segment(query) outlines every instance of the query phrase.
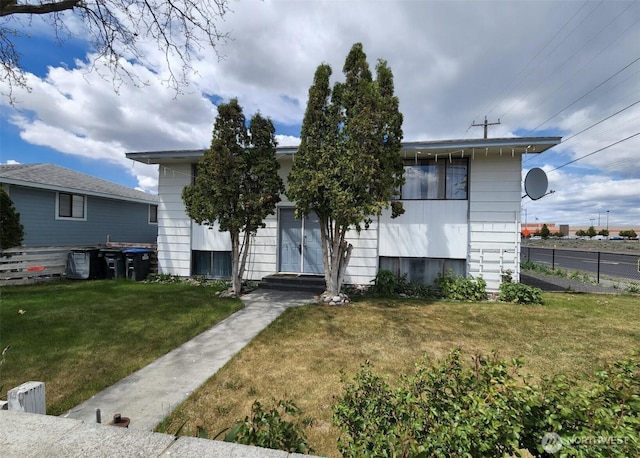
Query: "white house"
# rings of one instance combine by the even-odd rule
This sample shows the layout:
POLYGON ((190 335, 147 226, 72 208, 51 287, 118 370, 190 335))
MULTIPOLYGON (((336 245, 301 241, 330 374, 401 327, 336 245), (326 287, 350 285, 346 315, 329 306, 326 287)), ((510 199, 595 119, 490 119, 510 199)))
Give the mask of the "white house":
MULTIPOLYGON (((504 271, 510 270, 515 279, 519 278, 520 221, 522 190, 521 166, 523 154, 538 154, 560 143, 561 137, 511 138, 409 142, 403 144, 406 183, 401 190, 405 214, 392 220, 389 210, 374 220, 369 229, 349 234, 348 239, 355 247, 345 277, 346 284, 370 284, 379 268, 408 274, 408 278, 428 284, 440 273, 450 269, 463 275, 485 278, 488 291, 497 291, 504 271)), ((128 158, 147 164, 159 164, 158 249, 159 272, 181 276, 202 275, 222 277, 230 274, 230 240, 228 234, 196 224, 187 216, 181 197, 182 188, 192 182, 194 168, 202 155, 202 150, 127 153, 128 158)), ((293 204, 283 196, 275 215, 266 218, 266 225, 253 239, 247 266, 247 279, 258 280, 275 273, 317 274, 323 271, 318 221, 312 217, 301 220, 294 219, 293 204)), ((278 147, 277 156, 281 166, 280 173, 285 182, 295 157, 297 147, 278 147)))

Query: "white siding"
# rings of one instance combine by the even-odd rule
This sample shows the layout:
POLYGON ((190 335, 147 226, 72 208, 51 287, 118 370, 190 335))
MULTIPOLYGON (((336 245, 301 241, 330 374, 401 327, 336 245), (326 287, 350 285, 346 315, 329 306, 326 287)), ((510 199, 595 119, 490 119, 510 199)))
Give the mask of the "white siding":
POLYGON ((189 276, 191 268, 191 219, 187 216, 181 196, 182 189, 191 182, 191 164, 171 164, 170 168, 159 165, 159 178, 158 193, 159 197, 158 212, 158 267, 159 273, 183 276, 189 276))
POLYGON ((220 232, 219 225, 216 221, 213 226, 200 225, 194 222, 191 229, 192 239, 192 250, 213 251, 231 251, 231 242, 229 232, 220 232))
POLYGON ((514 278, 519 278, 519 217, 521 202, 521 157, 498 157, 478 158, 470 162, 470 185, 468 273, 476 277, 482 277, 487 283, 487 291, 498 291, 502 273, 507 270, 512 270, 514 278))
MULTIPOLYGON (((369 284, 376 274, 379 256, 466 259, 468 274, 485 278, 489 291, 498 291, 502 271, 511 270, 515 279, 519 278, 519 216, 521 201, 521 157, 478 157, 469 161, 469 201, 404 201, 405 214, 393 220, 388 210, 373 221, 369 229, 361 232, 349 231, 347 239, 354 247, 350 263, 346 271, 345 282, 353 284, 369 284)), ((169 168, 159 167, 158 248, 159 272, 184 276, 191 275, 191 249, 218 251, 230 251, 230 242, 228 234, 194 224, 186 214, 181 195, 183 187, 191 182, 191 164, 172 164, 169 168)), ((253 237, 246 267, 248 279, 258 280, 277 271, 278 237, 277 217, 273 215, 265 220, 266 226, 253 237)), ((280 175, 285 179, 291 167, 291 161, 282 157, 280 175)), ((280 206, 288 202, 283 194, 280 206)))
POLYGON ((354 284, 358 285, 367 284, 376 277, 378 262, 378 229, 379 225, 377 219, 374 219, 367 230, 362 230, 359 235, 355 230, 348 231, 346 235, 346 240, 353 245, 351 258, 346 270, 345 275, 344 282, 348 284, 354 284))
MULTIPOLYGON (((266 227, 258 230, 256 235, 251 238, 249 251, 245 268, 245 278, 251 280, 260 280, 265 276, 276 272, 277 230, 277 221, 275 215, 270 215, 265 220, 266 227)), ((219 226, 217 223, 210 227, 193 223, 191 232, 192 234, 192 249, 206 251, 231 251, 231 242, 229 232, 219 232, 219 226)))
POLYGON ((246 266, 246 273, 245 278, 252 280, 259 280, 266 276, 277 272, 277 218, 275 214, 267 217, 265 220, 266 227, 258 230, 256 235, 251 238, 250 246, 246 266))
POLYGON ((467 255, 468 201, 441 200, 435 201, 422 200, 418 201, 402 201, 406 213, 392 220, 390 211, 384 212, 380 220, 380 256, 420 257, 465 259, 467 255))

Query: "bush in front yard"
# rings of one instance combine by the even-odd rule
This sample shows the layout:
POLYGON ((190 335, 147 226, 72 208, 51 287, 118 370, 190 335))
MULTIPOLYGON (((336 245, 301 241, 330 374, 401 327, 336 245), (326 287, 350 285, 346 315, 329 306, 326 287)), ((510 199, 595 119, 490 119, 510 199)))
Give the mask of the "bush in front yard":
POLYGON ((444 275, 438 274, 435 282, 440 291, 441 296, 445 299, 453 300, 476 301, 482 301, 487 299, 486 286, 485 280, 481 277, 476 279, 472 277, 466 278, 460 275, 456 274, 453 270, 449 269, 444 275))
POLYGON ((222 439, 227 442, 232 442, 297 453, 308 453, 312 451, 309 446, 301 423, 297 418, 303 413, 292 400, 280 400, 264 407, 257 399, 253 404, 251 410, 251 416, 246 416, 244 420, 238 420, 235 426, 222 439))
POLYGON ((395 389, 366 364, 352 381, 347 383, 334 409, 334 423, 342 429, 337 448, 346 457, 401 456, 424 457, 472 456, 476 457, 519 456, 524 449, 534 456, 541 456, 548 452, 559 451, 561 455, 585 457, 624 456, 640 456, 640 439, 637 433, 640 422, 640 355, 616 363, 587 380, 571 379, 559 375, 545 378, 537 385, 520 374, 521 360, 501 361, 494 355, 490 357, 475 356, 471 365, 463 363, 459 350, 454 350, 444 360, 434 364, 427 360, 417 366, 415 374, 401 376, 395 389))
POLYGON ((429 285, 425 285, 412 281, 407 280, 407 273, 399 276, 388 270, 382 269, 377 273, 372 285, 367 290, 367 295, 375 297, 406 297, 432 299, 437 296, 433 288, 429 285))
POLYGON ((503 274, 501 283, 499 289, 499 300, 505 302, 509 302, 521 304, 543 304, 542 293, 541 289, 520 283, 515 283, 512 281, 511 272, 509 271, 503 274))

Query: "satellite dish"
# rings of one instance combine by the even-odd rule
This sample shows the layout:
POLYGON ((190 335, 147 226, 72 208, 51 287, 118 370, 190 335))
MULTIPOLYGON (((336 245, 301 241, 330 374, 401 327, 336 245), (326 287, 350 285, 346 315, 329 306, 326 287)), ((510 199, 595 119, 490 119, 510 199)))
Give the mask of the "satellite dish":
POLYGON ((542 169, 538 168, 533 168, 526 175, 524 184, 526 195, 530 197, 533 200, 537 200, 546 195, 548 186, 548 181, 546 173, 542 169))

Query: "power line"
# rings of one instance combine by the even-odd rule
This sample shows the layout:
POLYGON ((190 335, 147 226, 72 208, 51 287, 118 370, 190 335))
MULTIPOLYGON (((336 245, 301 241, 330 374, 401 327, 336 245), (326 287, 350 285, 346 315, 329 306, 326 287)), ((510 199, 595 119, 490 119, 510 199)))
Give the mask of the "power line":
MULTIPOLYGON (((513 86, 523 80, 522 76, 527 69, 538 57, 556 38, 568 25, 587 5, 590 1, 586 0, 582 5, 544 45, 526 65, 524 65, 518 73, 507 86, 494 100, 490 107, 488 114, 490 114, 495 108, 498 102, 504 95, 508 96, 513 90, 513 86)), ((465 132, 464 136, 466 136, 472 126, 469 126, 465 132)), ((564 42, 569 35, 573 32, 574 28, 560 43, 564 42)), ((586 19, 585 17, 580 23, 586 19)), ((587 17, 591 14, 590 12, 587 17)), ((596 6, 594 10, 598 7, 596 6)))
POLYGON ((640 56, 603 81, 587 92, 577 99, 572 102, 550 117, 532 129, 528 131, 525 135, 526 136, 533 132, 549 121, 557 116, 561 113, 581 100, 609 81, 632 65, 639 61, 640 61, 640 56))
POLYGON ((639 132, 618 141, 599 149, 593 152, 580 157, 566 163, 549 171, 549 173, 553 172, 578 161, 602 151, 619 144, 630 139, 640 135, 640 132, 639 132))
MULTIPOLYGON (((594 60, 615 43, 619 39, 627 33, 640 19, 638 19, 631 24, 624 30, 617 35, 613 40, 596 54, 594 55, 553 91, 547 97, 547 99, 551 98, 552 96, 568 83, 573 81, 574 76, 578 74, 594 60)), ((628 10, 633 4, 630 4, 626 9, 621 12, 587 41, 583 45, 580 49, 573 53, 573 57, 577 56, 579 51, 585 48, 592 41, 596 38, 607 28, 628 10)), ((570 62, 571 58, 564 61, 561 65, 557 67, 537 84, 530 93, 539 88, 546 80, 550 76, 556 73, 570 62)), ((499 118, 504 118, 506 114, 510 112, 513 108, 521 103, 521 101, 515 101, 499 118)))
POLYGON ((601 120, 582 130, 572 135, 564 140, 563 139, 563 143, 565 143, 570 140, 588 130, 615 116, 640 103, 640 99, 622 109, 601 120))
MULTIPOLYGON (((621 113, 638 104, 640 104, 640 100, 635 102, 616 112, 589 126, 565 139, 561 142, 564 144, 570 140, 581 134, 602 123, 621 113)), ((533 157, 526 159, 523 163, 527 162, 534 159, 538 159, 544 152, 533 157)))

